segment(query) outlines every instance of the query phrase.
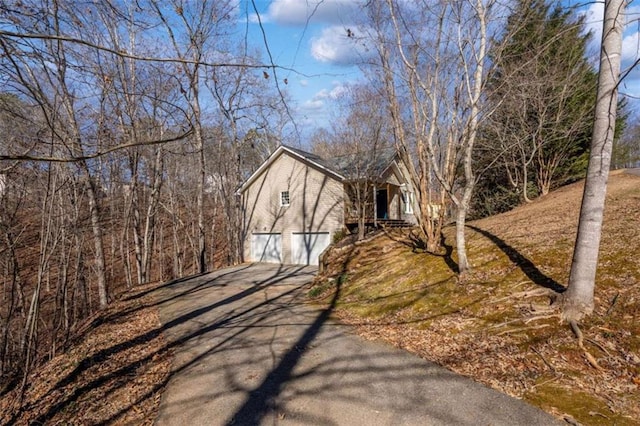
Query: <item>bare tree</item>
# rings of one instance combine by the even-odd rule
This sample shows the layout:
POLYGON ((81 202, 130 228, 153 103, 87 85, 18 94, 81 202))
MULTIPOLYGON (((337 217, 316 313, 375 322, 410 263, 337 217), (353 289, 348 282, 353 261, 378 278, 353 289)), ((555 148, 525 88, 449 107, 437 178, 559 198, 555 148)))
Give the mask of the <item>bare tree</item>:
POLYGON ((333 163, 332 166, 338 169, 346 179, 345 189, 349 194, 346 205, 348 220, 356 219, 358 232, 357 236, 358 240, 364 240, 367 222, 375 218, 374 193, 384 167, 388 166, 384 160, 394 157, 388 154, 396 152, 392 143, 388 123, 384 116, 384 111, 379 108, 381 101, 379 91, 368 84, 348 86, 338 100, 339 110, 332 122, 331 131, 322 131, 317 133, 313 150, 324 158, 333 163))
POLYGON ((219 266, 240 261, 237 203, 234 192, 238 184, 281 139, 287 115, 280 110, 285 96, 268 88, 274 80, 262 78, 263 64, 232 42, 236 0, 196 2, 142 0, 138 2, 72 2, 56 0, 33 0, 0 7, 0 84, 4 93, 0 93, 0 286, 0 389, 9 374, 26 376, 33 364, 55 355, 77 323, 108 303, 110 292, 121 286, 204 271, 214 264, 214 248, 225 255, 216 259, 219 266), (272 117, 278 117, 276 131, 270 130, 272 117))
POLYGON ((472 166, 472 156, 480 121, 483 115, 482 94, 485 86, 489 59, 487 53, 490 34, 488 25, 494 1, 473 0, 435 3, 426 1, 410 5, 392 0, 386 0, 387 10, 375 9, 378 14, 372 21, 377 26, 375 35, 394 127, 396 143, 407 164, 416 164, 410 159, 411 143, 415 144, 417 167, 410 171, 415 185, 419 190, 420 223, 426 237, 428 250, 437 251, 441 239, 440 232, 444 212, 445 196, 456 206, 456 239, 459 272, 463 273, 471 268, 466 253, 465 224, 475 184, 475 176, 472 166), (403 100, 407 101, 411 108, 405 113, 402 108, 403 100), (409 116, 409 124, 405 124, 404 116, 409 116))
MULTIPOLYGON (((55 153, 56 155, 83 156, 88 148, 82 128, 79 100, 74 74, 79 52, 69 51, 64 43, 54 40, 35 40, 18 42, 2 38, 0 42, 0 48, 5 56, 3 71, 7 73, 13 84, 38 107, 48 126, 48 135, 51 145, 43 144, 41 138, 31 151, 38 153, 55 153)), ((80 160, 77 164, 78 171, 81 175, 88 199, 88 206, 94 245, 94 260, 96 267, 97 288, 101 307, 107 306, 108 299, 103 240, 96 174, 89 162, 80 160)), ((55 2, 44 20, 28 15, 23 15, 16 19, 16 24, 35 28, 45 33, 57 34, 73 30, 67 25, 74 11, 65 9, 55 2)))
POLYGON ((618 91, 624 23, 625 0, 606 0, 603 27, 595 118, 587 176, 584 191, 576 240, 568 286, 563 296, 563 319, 574 324, 584 316, 590 314, 594 307, 595 278, 598 260, 607 185, 616 121, 618 91))
MULTIPOLYGON (((281 138, 270 130, 283 121, 279 114, 279 106, 283 100, 273 96, 267 86, 268 80, 244 67, 232 70, 211 68, 206 74, 205 84, 217 105, 219 113, 215 128, 209 130, 210 135, 208 157, 211 163, 207 168, 207 177, 213 186, 208 189, 218 197, 213 208, 223 213, 224 221, 218 224, 219 232, 225 236, 225 243, 228 248, 228 263, 233 264, 240 262, 243 252, 241 245, 244 240, 242 233, 242 213, 241 199, 234 194, 238 187, 279 144, 281 138)), ((256 62, 251 56, 246 56, 248 52, 240 49, 245 58, 235 60, 239 62, 245 60, 249 65, 256 62)))
POLYGON ((189 107, 188 119, 194 131, 193 137, 195 149, 199 156, 198 169, 198 178, 196 182, 197 258, 198 269, 201 274, 207 270, 206 233, 204 210, 205 184, 206 180, 205 139, 202 106, 203 75, 204 69, 203 63, 211 53, 223 51, 220 45, 213 51, 208 50, 212 42, 221 43, 224 39, 224 26, 232 22, 234 1, 205 1, 189 4, 173 0, 168 8, 155 0, 151 0, 151 4, 165 29, 176 57, 191 60, 181 62, 180 68, 183 78, 178 80, 189 107), (181 26, 178 31, 177 22, 181 26))
POLYGON ((590 117, 592 116, 596 75, 585 55, 589 35, 583 35, 583 20, 576 17, 573 10, 566 10, 542 0, 519 0, 507 19, 507 28, 498 43, 493 45, 491 52, 495 66, 487 88, 488 103, 495 105, 495 110, 483 126, 484 142, 481 148, 487 157, 484 161, 503 169, 508 184, 528 203, 532 192, 543 196, 561 179, 571 179, 581 169, 575 165, 587 163, 578 160, 584 158, 591 130, 590 117))
POLYGON ((444 61, 441 57, 440 38, 444 30, 443 12, 431 7, 424 1, 417 8, 418 14, 411 11, 408 17, 401 16, 402 10, 401 5, 389 0, 385 6, 380 2, 369 9, 371 22, 374 29, 373 37, 378 52, 381 69, 379 77, 375 73, 373 78, 381 78, 383 82, 394 133, 394 138, 397 149, 408 169, 413 185, 417 190, 417 199, 419 211, 416 217, 419 225, 426 239, 427 251, 437 252, 439 248, 444 209, 439 209, 437 215, 433 214, 432 205, 443 205, 446 192, 434 177, 427 150, 428 145, 434 146, 438 143, 436 125, 440 106, 438 89, 444 61), (408 27, 417 28, 434 27, 438 28, 432 36, 421 33, 417 35, 415 42, 404 45, 403 38, 408 35, 410 40, 413 33, 404 32, 408 27), (409 122, 406 122, 406 113, 402 105, 410 105, 409 122), (425 51, 433 51, 432 55, 428 56, 425 51), (410 50, 404 55, 405 46, 410 50), (414 19, 408 20, 412 14, 414 19))

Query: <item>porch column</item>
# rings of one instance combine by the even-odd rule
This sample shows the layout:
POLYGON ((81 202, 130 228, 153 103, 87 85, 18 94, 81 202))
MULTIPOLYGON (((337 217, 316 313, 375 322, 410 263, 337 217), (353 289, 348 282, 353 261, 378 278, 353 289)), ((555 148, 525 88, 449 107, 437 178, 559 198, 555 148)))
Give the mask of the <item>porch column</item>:
POLYGON ((377 188, 375 184, 373 186, 373 203, 374 223, 374 227, 377 228, 377 188))
POLYGON ((391 203, 392 195, 390 191, 390 185, 388 182, 386 185, 387 196, 386 207, 387 215, 387 219, 391 219, 391 211, 390 206, 391 208, 391 203))

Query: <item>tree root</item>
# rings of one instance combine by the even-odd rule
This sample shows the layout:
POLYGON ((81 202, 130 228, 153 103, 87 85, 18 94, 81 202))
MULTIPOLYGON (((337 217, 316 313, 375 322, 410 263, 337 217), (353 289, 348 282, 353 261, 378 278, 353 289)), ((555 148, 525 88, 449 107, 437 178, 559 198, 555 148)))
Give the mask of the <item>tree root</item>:
POLYGON ((521 322, 522 320, 521 318, 517 318, 512 320, 507 321, 497 324, 488 327, 489 331, 491 329, 500 328, 513 323, 517 322, 521 322))
POLYGON ((578 346, 583 350, 585 357, 591 366, 598 370, 602 371, 603 369, 598 363, 596 359, 587 350, 584 346, 583 342, 584 338, 582 333, 576 321, 571 320, 573 321, 569 321, 569 324, 574 334, 578 340, 578 346))
MULTIPOLYGON (((523 322, 526 324, 528 324, 534 321, 542 320, 557 317, 559 313, 551 313, 553 314, 545 315, 539 315, 528 318, 523 322)), ((547 312, 551 312, 551 310, 547 310, 549 311, 544 311, 547 312)))
POLYGON ((611 355, 607 349, 598 342, 592 339, 586 338, 585 339, 586 341, 592 344, 597 347, 604 353, 609 357, 611 357, 611 355))
MULTIPOLYGON (((514 323, 522 323, 526 325, 532 322, 557 317, 558 313, 552 308, 546 308, 539 311, 535 309, 533 310, 540 313, 540 315, 537 315, 526 318, 518 318, 509 320, 498 324, 492 325, 487 328, 488 330, 500 328, 514 323)), ((522 307, 530 307, 524 305, 522 307)))
POLYGON ((522 299, 526 299, 534 297, 546 296, 550 296, 551 291, 547 289, 535 289, 533 290, 527 290, 511 294, 502 298, 493 301, 494 304, 507 300, 515 298, 522 299))
MULTIPOLYGON (((531 347, 532 351, 540 357, 541 359, 553 373, 557 375, 558 374, 557 371, 553 365, 551 365, 541 353, 533 347, 531 347)), ((555 378, 551 380, 554 380, 558 377, 555 377, 555 378)), ((546 383, 549 381, 545 382, 546 383)))

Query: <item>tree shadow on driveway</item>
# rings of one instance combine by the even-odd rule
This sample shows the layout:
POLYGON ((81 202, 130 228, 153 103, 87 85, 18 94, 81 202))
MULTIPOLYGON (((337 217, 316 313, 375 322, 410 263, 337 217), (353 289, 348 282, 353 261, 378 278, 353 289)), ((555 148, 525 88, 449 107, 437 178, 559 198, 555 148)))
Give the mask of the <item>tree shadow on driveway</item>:
POLYGON ((330 425, 339 424, 442 424, 513 423, 517 420, 533 424, 548 424, 554 420, 537 409, 473 382, 403 351, 385 345, 365 341, 349 333, 350 328, 337 323, 331 318, 343 290, 338 284, 325 306, 309 305, 304 287, 283 278, 248 294, 249 289, 226 287, 220 301, 190 310, 188 323, 199 322, 197 329, 180 336, 172 379, 167 388, 156 424, 213 424, 217 425, 296 424, 330 425), (460 401, 465 401, 465 407, 460 408, 460 401))
POLYGON ((337 280, 335 291, 328 306, 321 310, 318 315, 306 329, 302 335, 285 354, 275 368, 270 371, 267 376, 259 386, 250 392, 246 400, 227 423, 228 425, 239 424, 258 424, 267 413, 276 411, 278 407, 275 399, 282 391, 282 386, 291 380, 293 370, 317 335, 334 310, 340 296, 341 282, 337 280))
MULTIPOLYGON (((36 419, 45 424, 59 410, 65 410, 90 390, 135 374, 136 367, 173 351, 174 360, 170 376, 158 382, 147 398, 164 388, 156 425, 191 424, 223 425, 240 424, 305 424, 322 425, 345 424, 512 424, 517 422, 531 424, 549 424, 554 420, 538 410, 468 380, 407 353, 388 346, 365 341, 349 333, 350 329, 330 319, 342 290, 338 287, 327 305, 321 307, 307 303, 305 284, 314 275, 307 268, 273 265, 236 268, 234 273, 223 271, 162 287, 154 296, 161 313, 162 326, 123 342, 90 354, 52 388, 57 389, 74 386, 75 379, 106 359, 144 346, 162 334, 164 343, 161 348, 129 364, 108 371, 76 389, 36 419)), ((105 422, 116 422, 129 410, 135 409, 135 399, 105 422)))

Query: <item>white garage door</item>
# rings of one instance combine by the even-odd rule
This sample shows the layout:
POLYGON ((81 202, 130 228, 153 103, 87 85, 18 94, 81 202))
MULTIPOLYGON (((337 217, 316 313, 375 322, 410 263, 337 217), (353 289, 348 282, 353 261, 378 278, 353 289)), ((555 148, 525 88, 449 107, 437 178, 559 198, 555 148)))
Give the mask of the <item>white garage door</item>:
POLYGON ((282 238, 281 234, 273 233, 253 233, 251 241, 251 247, 252 261, 258 262, 277 263, 282 263, 282 238))
POLYGON ((292 233, 292 264, 318 265, 320 255, 330 244, 330 232, 318 232, 316 233, 292 233))

